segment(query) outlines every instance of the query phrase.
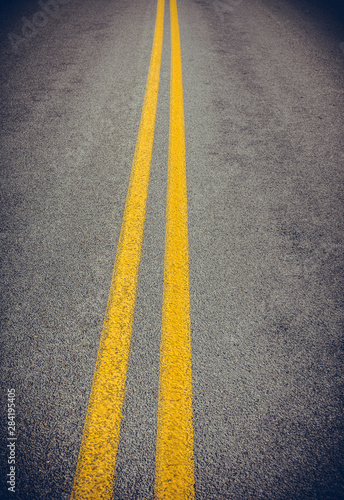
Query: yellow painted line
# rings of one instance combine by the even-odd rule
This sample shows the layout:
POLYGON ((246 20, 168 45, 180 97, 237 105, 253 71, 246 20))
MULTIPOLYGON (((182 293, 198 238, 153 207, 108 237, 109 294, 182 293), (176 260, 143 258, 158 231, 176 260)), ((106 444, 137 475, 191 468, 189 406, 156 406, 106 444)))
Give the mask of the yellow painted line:
POLYGON ((171 80, 169 148, 167 202, 167 215, 165 249, 165 266, 160 367, 159 396, 155 488, 155 498, 177 500, 194 498, 193 426, 192 419, 192 385, 190 319, 189 272, 187 215, 187 197, 184 118, 181 51, 176 0, 170 0, 171 26, 171 80))
POLYGON ((118 447, 123 404, 125 392, 125 384, 131 337, 144 223, 153 144, 159 84, 163 36, 164 0, 158 0, 153 46, 140 124, 128 192, 107 307, 102 332, 87 414, 72 492, 71 499, 95 499, 100 500, 113 498, 115 466, 118 447))

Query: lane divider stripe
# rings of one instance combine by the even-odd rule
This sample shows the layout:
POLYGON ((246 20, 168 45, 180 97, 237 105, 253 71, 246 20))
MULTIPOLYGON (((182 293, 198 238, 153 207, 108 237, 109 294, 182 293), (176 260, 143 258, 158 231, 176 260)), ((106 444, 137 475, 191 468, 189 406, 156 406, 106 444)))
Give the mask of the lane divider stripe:
POLYGON ((194 468, 193 445, 191 349, 189 279, 187 195, 185 148, 185 135, 181 54, 177 7, 176 0, 170 0, 171 32, 171 77, 168 176, 166 220, 164 286, 162 324, 159 393, 155 484, 155 496, 157 500, 164 499, 178 500, 194 498, 194 468))
POLYGON ((115 470, 125 389, 125 385, 135 303, 146 207, 154 134, 159 85, 163 38, 164 0, 158 0, 153 45, 141 118, 123 219, 106 312, 100 342, 92 386, 72 492, 71 499, 113 499, 115 470))

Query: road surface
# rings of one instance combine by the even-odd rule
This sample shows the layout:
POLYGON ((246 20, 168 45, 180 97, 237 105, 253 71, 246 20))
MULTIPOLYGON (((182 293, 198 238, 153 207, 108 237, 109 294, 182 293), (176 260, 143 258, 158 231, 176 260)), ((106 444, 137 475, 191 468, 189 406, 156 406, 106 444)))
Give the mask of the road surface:
MULTIPOLYGON (((178 72, 178 53, 171 62, 171 18, 168 1, 159 29, 163 39, 156 117, 151 106, 147 112, 155 125, 150 171, 141 247, 136 237, 122 250, 127 253, 138 244, 137 291, 127 293, 135 308, 119 326, 129 332, 127 351, 115 340, 111 348, 118 358, 103 362, 103 382, 110 392, 110 408, 98 388, 95 416, 107 426, 108 410, 119 418, 120 428, 117 445, 114 431, 99 428, 98 447, 85 474, 115 483, 111 495, 116 499, 147 499, 159 498, 234 499, 344 499, 343 356, 343 207, 344 25, 340 3, 287 0, 177 0, 183 77, 178 72), (159 481, 171 464, 155 457, 171 438, 161 423, 169 396, 187 416, 175 416, 170 435, 188 446, 189 457, 173 455, 176 485, 189 483, 189 490, 160 492, 159 481), (182 187, 177 207, 166 212, 167 201, 178 195, 170 165, 183 146, 172 141, 185 141, 185 156, 187 192, 187 219, 183 211, 186 198, 182 187), (185 269, 175 296, 169 296, 168 255, 185 259, 170 269, 185 269), (161 348, 175 332, 185 326, 185 335, 173 362, 161 348), (118 389, 112 377, 122 362, 124 391, 115 409, 111 411, 111 396, 118 389), (165 250, 165 233, 171 213, 185 236, 172 237, 165 250), (164 366, 173 370, 180 360, 183 375, 165 386, 160 371, 164 366), (178 106, 171 123, 179 123, 184 108, 184 127, 170 139, 170 104, 178 106), (106 458, 99 460, 111 474, 90 469, 100 449, 106 458), (171 67, 179 86, 174 94, 170 88, 171 67), (168 308, 170 303, 176 324, 168 320, 168 308)), ((95 494, 83 497, 75 491, 76 473, 85 422, 91 410, 90 397, 102 332, 108 335, 106 313, 121 230, 127 219, 124 211, 136 147, 149 139, 149 132, 138 135, 156 26, 157 0, 61 0, 57 2, 15 2, 2 8, 1 24, 1 276, 2 300, 0 434, 1 498, 65 500, 72 498, 109 498, 95 494)), ((134 278, 134 269, 120 283, 134 278)), ((136 188, 140 202, 144 187, 136 188)))

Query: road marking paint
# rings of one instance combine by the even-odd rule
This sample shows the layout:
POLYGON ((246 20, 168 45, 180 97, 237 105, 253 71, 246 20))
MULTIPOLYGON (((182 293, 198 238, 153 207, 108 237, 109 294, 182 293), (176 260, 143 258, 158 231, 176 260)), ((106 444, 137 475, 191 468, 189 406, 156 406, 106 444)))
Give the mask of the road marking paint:
POLYGON ((163 36, 164 0, 158 0, 153 45, 140 124, 128 192, 107 307, 100 342, 98 354, 78 461, 72 492, 71 499, 109 499, 113 497, 115 468, 125 390, 125 384, 136 295, 137 283, 143 233, 155 124, 159 85, 163 36))
POLYGON ((181 54, 177 7, 176 0, 170 0, 171 26, 171 74, 170 119, 166 230, 164 288, 162 324, 157 441, 156 462, 155 493, 156 499, 194 499, 193 432, 192 415, 192 383, 191 360, 190 309, 189 287, 186 171, 185 150, 185 136, 181 54))

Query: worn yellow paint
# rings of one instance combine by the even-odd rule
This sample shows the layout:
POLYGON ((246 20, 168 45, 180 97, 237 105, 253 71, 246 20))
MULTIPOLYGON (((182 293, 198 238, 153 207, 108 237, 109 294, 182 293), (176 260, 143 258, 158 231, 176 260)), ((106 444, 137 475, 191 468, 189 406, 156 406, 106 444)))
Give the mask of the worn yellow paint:
POLYGON ((153 143, 159 84, 163 36, 164 0, 158 0, 153 46, 140 124, 121 231, 101 338, 85 424, 72 492, 71 499, 109 499, 113 497, 115 467, 118 447, 127 368, 137 285, 137 281, 141 251, 153 143))
POLYGON ((191 359, 189 276, 187 213, 187 197, 183 92, 181 51, 176 0, 170 0, 171 26, 171 80, 169 148, 166 235, 165 246, 165 265, 160 370, 156 465, 155 492, 156 499, 166 499, 177 500, 194 498, 193 428, 192 417, 192 382, 191 359))

